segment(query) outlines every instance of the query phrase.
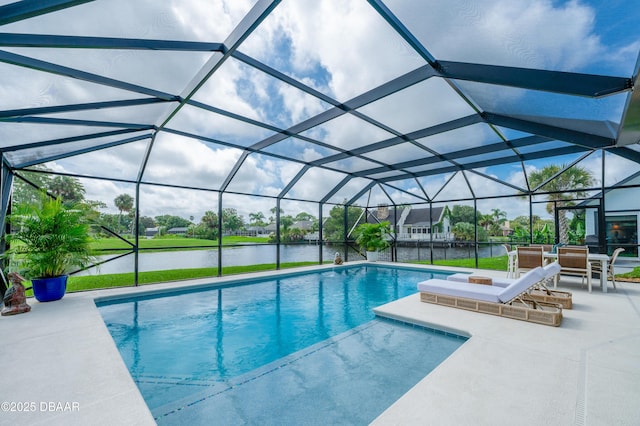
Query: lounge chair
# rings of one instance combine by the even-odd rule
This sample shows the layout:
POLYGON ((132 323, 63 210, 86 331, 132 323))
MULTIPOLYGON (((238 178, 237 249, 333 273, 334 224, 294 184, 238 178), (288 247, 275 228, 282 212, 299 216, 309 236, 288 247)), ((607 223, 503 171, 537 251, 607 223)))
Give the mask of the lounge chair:
MULTIPOLYGON (((542 269, 544 274, 544 278, 532 288, 527 296, 537 301, 545 302, 558 303, 565 309, 572 309, 572 293, 548 288, 547 285, 554 282, 555 278, 559 273, 561 269, 560 265, 557 261, 546 265, 542 269)), ((480 278, 478 276, 461 273, 451 275, 447 276, 447 280, 462 282, 472 282, 474 278, 480 278)), ((490 285, 504 288, 512 284, 517 279, 503 278, 490 278, 490 285)))
POLYGON ((437 304, 527 321, 546 325, 559 326, 562 318, 562 306, 555 303, 539 302, 529 297, 529 292, 544 281, 545 275, 543 268, 539 267, 528 272, 505 287, 469 283, 438 279, 432 279, 418 283, 418 288, 422 302, 437 304))

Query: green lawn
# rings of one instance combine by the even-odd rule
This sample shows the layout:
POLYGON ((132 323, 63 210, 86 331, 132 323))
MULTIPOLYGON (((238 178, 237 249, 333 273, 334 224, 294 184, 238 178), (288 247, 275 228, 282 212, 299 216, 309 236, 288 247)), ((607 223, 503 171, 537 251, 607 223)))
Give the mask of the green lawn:
MULTIPOLYGON (((69 277, 67 285, 67 291, 70 292, 97 289, 132 286, 134 285, 134 272, 129 273, 97 275, 91 276, 69 277)), ((172 281, 217 277, 218 273, 218 268, 195 268, 193 269, 184 269, 160 271, 144 272, 139 272, 139 285, 172 281)), ((222 272, 223 276, 233 275, 254 272, 269 271, 273 271, 277 268, 275 264, 265 264, 242 266, 235 266, 223 267, 222 272)), ((317 262, 292 262, 290 263, 281 263, 280 268, 284 269, 303 266, 317 265, 317 262)), ((28 290, 27 295, 32 297, 32 291, 28 290)), ((25 287, 30 287, 30 282, 25 282, 25 287)))
MULTIPOLYGON (((507 271, 508 267, 508 255, 498 256, 488 258, 478 258, 478 268, 483 269, 503 271, 507 271)), ((475 259, 471 258, 466 259, 456 259, 434 260, 433 265, 449 266, 475 269, 475 259)), ((427 261, 418 261, 419 264, 431 264, 427 261)))
POLYGON ((636 267, 631 271, 626 273, 620 274, 616 274, 616 277, 627 278, 640 278, 640 267, 636 267))
MULTIPOLYGON (((184 247, 183 249, 193 248, 196 249, 203 246, 214 248, 218 246, 218 240, 212 240, 192 238, 187 238, 176 236, 147 239, 143 237, 139 239, 139 245, 140 249, 170 249, 174 247, 184 247)), ((91 248, 96 251, 120 249, 130 250, 132 246, 118 238, 100 238, 91 243, 91 248)), ((223 245, 228 245, 252 243, 267 243, 268 239, 264 238, 250 237, 223 237, 223 245)), ((127 239, 133 245, 135 240, 131 238, 127 239)))
MULTIPOLYGON (((68 288, 69 291, 75 291, 126 286, 130 286, 134 285, 134 273, 127 273, 91 276, 73 277, 69 277, 68 288)), ((218 273, 218 268, 195 268, 191 269, 182 269, 161 271, 139 272, 139 285, 172 281, 217 277, 218 273)), ((275 263, 271 264, 265 264, 242 266, 230 266, 222 268, 222 275, 224 276, 254 272, 268 271, 272 271, 276 269, 275 263)), ((281 263, 280 268, 284 269, 302 266, 316 265, 318 262, 292 262, 290 263, 281 263)))

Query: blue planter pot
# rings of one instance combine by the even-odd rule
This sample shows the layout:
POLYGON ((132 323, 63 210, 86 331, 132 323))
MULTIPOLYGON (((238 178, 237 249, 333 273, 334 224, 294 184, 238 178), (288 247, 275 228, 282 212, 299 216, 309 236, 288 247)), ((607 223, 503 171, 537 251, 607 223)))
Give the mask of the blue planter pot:
POLYGON ((32 279, 32 286, 35 298, 40 302, 47 302, 61 299, 66 294, 66 287, 68 276, 63 274, 62 276, 47 278, 32 279))

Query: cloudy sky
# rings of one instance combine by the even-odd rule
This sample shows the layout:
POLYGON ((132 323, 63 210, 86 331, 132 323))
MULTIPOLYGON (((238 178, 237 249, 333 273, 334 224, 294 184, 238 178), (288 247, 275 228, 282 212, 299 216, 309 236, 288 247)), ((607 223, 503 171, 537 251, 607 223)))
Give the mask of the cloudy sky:
MULTIPOLYGON (((330 109, 331 104, 270 76, 230 56, 193 95, 193 100, 273 127, 261 127, 190 105, 184 107, 165 124, 172 132, 159 132, 152 145, 149 138, 116 147, 48 162, 49 167, 59 172, 135 181, 151 146, 142 181, 156 184, 167 183, 174 186, 142 185, 140 197, 141 215, 173 214, 198 220, 206 210, 218 210, 218 193, 183 188, 220 189, 247 147, 330 109), (178 132, 205 136, 209 142, 186 137, 178 132)), ((470 1, 433 1, 389 0, 384 2, 434 58, 442 60, 632 77, 640 48, 639 9, 627 1, 552 1, 530 0, 470 1)), ((348 101, 426 63, 365 0, 283 0, 237 49, 241 52, 339 102, 348 101)), ((239 0, 98 1, 3 26, 5 32, 224 42, 255 2, 239 0)), ((220 53, 89 49, 58 49, 7 47, 3 50, 173 95, 189 95, 199 71, 219 59, 220 53)), ((302 136, 321 142, 321 146, 299 138, 285 138, 264 149, 275 156, 253 153, 243 161, 227 187, 228 191, 276 197, 300 171, 303 164, 276 157, 281 155, 308 162, 391 138, 394 134, 347 113, 303 132, 302 136)), ((0 62, 0 110, 147 97, 139 91, 124 90, 0 62)), ((431 78, 359 108, 359 112, 403 134, 474 114, 474 109, 443 79, 431 78)), ((627 95, 588 99, 465 82, 458 86, 481 110, 519 115, 547 114, 554 117, 620 121, 627 95)), ((366 159, 346 159, 327 165, 335 170, 310 169, 285 198, 319 200, 344 179, 345 173, 377 168, 381 162, 403 162, 432 155, 409 143, 366 154, 366 159)), ((419 178, 428 196, 441 200, 518 193, 515 189, 470 172, 419 178)), ((3 123, 0 127, 0 147, 114 130, 113 126, 67 124, 3 123)), ((51 118, 162 125, 172 112, 167 104, 46 115, 51 118)), ((415 141, 422 146, 440 153, 500 142, 498 135, 483 123, 415 141)), ((376 189, 359 200, 366 203, 414 203, 425 196, 414 180, 394 182, 384 190, 376 189)), ((114 213, 113 199, 122 192, 135 196, 135 185, 118 181, 83 179, 88 198, 104 201, 114 213)), ((525 186, 523 170, 534 171, 559 160, 538 160, 477 170, 521 188, 525 186)), ((275 199, 224 194, 223 206, 236 208, 247 219, 250 212, 262 211, 267 217, 275 199)), ((613 184, 638 170, 637 166, 615 155, 607 155, 606 184, 613 184)), ((525 204, 506 199, 493 200, 490 208, 502 208, 511 217, 529 213, 525 204)), ((120 136, 47 148, 46 156, 125 138, 120 136)), ((338 203, 355 195, 369 180, 355 178, 329 200, 338 203)), ((287 214, 318 213, 314 204, 283 200, 282 207, 287 214)), ((600 179, 602 158, 597 153, 580 164, 600 179)), ((17 165, 44 153, 35 149, 7 157, 17 165)), ((507 139, 527 136, 517 131, 498 128, 507 139)), ((579 157, 575 155, 560 159, 567 165, 579 157)))

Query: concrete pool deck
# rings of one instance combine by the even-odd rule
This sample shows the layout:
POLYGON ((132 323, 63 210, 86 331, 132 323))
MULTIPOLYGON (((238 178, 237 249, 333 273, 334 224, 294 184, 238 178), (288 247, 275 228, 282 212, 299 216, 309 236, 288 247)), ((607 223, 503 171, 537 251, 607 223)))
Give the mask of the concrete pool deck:
MULTIPOLYGON (((640 425, 640 305, 640 284, 618 283, 618 290, 602 293, 597 286, 591 295, 575 281, 562 278, 560 286, 573 292, 574 310, 563 310, 563 324, 557 328, 419 302, 418 294, 376 308, 380 315, 465 334, 471 337, 464 345, 375 420, 376 425, 435 424, 450 425, 540 425, 640 425)), ((150 425, 155 423, 124 363, 94 303, 94 299, 231 281, 239 276, 121 289, 113 289, 69 294, 59 302, 41 304, 30 298, 31 313, 10 317, 0 317, 1 363, 3 371, 0 424, 46 425, 150 425)), ((483 275, 504 276, 504 273, 482 270, 483 275)), ((241 277, 248 278, 272 274, 252 274, 241 277)))

